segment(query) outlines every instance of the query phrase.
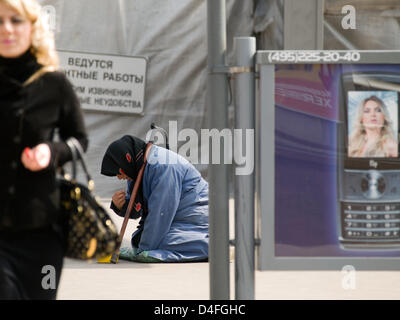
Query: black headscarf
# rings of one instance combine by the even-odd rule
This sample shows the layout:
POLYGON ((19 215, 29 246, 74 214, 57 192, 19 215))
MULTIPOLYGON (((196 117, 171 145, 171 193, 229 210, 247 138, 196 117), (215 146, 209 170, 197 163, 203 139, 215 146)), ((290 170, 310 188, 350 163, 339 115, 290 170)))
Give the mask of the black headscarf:
MULTIPOLYGON (((144 157, 146 146, 146 142, 133 136, 126 135, 121 138, 111 143, 107 149, 102 161, 101 174, 108 176, 115 176, 120 173, 121 168, 125 174, 133 180, 130 192, 132 192, 133 186, 137 178, 139 172, 144 162, 144 157)), ((133 208, 137 212, 141 212, 143 208, 143 196, 142 183, 140 183, 133 208)))

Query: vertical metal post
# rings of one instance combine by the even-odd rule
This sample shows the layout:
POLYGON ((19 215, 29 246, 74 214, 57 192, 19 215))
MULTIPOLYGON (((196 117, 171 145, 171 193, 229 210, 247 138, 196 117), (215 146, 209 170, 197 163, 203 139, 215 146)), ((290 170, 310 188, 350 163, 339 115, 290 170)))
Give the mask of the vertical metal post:
POLYGON ((254 299, 255 289, 254 269, 255 271, 254 253, 255 249, 254 244, 254 192, 255 188, 254 175, 254 165, 255 161, 254 150, 255 108, 255 91, 254 62, 256 50, 256 39, 252 37, 236 37, 234 41, 235 67, 238 67, 239 73, 235 74, 235 129, 240 129, 240 135, 235 135, 235 148, 234 152, 241 152, 238 157, 243 157, 246 151, 245 159, 253 164, 252 170, 247 170, 239 171, 240 167, 236 163, 235 174, 235 288, 236 286, 235 298, 239 300, 247 300, 254 299), (237 149, 236 139, 242 139, 242 148, 237 149), (251 142, 247 140, 247 135, 253 132, 251 142))
POLYGON ((261 65, 259 68, 259 82, 257 86, 257 106, 256 129, 257 133, 256 140, 256 181, 257 189, 256 206, 258 222, 257 225, 257 236, 260 240, 260 244, 257 248, 258 270, 267 270, 275 251, 275 230, 274 226, 275 218, 275 65, 261 65))
POLYGON ((123 52, 123 54, 128 54, 127 45, 127 38, 126 25, 127 27, 125 15, 126 12, 124 2, 123 0, 119 0, 118 3, 120 18, 121 33, 120 31, 118 34, 118 39, 121 44, 120 48, 122 48, 123 52))
MULTIPOLYGON (((224 143, 220 143, 220 152, 221 157, 219 165, 210 163, 208 171, 209 189, 209 234, 210 238, 209 245, 210 299, 215 300, 226 300, 230 299, 230 278, 229 255, 229 197, 228 180, 229 176, 228 165, 224 165, 224 143)), ((225 0, 207 0, 207 7, 208 33, 208 64, 207 99, 209 123, 209 129, 217 129, 220 131, 228 127, 228 88, 227 77, 225 73, 214 72, 218 67, 222 67, 226 65, 226 4, 225 0)))

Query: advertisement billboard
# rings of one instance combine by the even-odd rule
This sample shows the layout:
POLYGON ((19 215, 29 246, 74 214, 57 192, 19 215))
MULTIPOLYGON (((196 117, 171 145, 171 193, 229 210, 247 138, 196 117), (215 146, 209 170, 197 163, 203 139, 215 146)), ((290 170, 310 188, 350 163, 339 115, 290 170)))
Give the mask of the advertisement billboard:
MULTIPOLYGON (((393 63, 400 53, 394 52, 389 64, 376 52, 357 52, 353 60, 344 58, 343 53, 336 53, 341 59, 327 63, 311 55, 309 61, 289 61, 286 54, 284 61, 260 64, 260 96, 258 108, 260 119, 258 126, 258 145, 260 149, 258 156, 258 203, 260 244, 259 251, 259 269, 336 269, 348 264, 363 269, 397 269, 400 255, 400 180, 399 125, 400 64, 393 63), (274 194, 266 202, 267 196, 262 196, 268 191, 274 194), (274 92, 270 97, 263 92, 274 92), (267 121, 273 126, 265 128, 267 121), (268 119, 262 117, 269 111, 268 119)), ((261 54, 271 57, 270 53, 265 52, 261 54)))

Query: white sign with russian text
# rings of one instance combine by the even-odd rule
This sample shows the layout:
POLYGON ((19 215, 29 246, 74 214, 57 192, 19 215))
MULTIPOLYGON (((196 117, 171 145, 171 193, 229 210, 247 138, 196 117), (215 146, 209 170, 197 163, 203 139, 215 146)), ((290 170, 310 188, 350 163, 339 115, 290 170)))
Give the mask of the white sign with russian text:
POLYGON ((145 94, 147 63, 146 57, 134 57, 85 53, 68 51, 58 51, 61 68, 71 82, 84 110, 89 110, 124 113, 132 113, 139 114, 143 113, 145 94))

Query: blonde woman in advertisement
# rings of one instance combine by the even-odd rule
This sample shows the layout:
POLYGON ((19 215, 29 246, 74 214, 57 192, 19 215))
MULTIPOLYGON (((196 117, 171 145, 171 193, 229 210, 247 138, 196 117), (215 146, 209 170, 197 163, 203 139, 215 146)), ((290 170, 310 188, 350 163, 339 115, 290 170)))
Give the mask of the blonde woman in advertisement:
POLYGON ((0 299, 55 300, 62 269, 65 246, 64 236, 59 215, 59 192, 56 181, 56 168, 72 158, 68 147, 64 141, 70 137, 76 137, 86 150, 88 142, 80 105, 71 85, 62 72, 57 71, 57 57, 52 36, 42 19, 40 5, 34 0, 0 0, 0 117, 1 121, 0 134, 3 150, 0 159, 1 178, 0 185, 0 299), (53 141, 55 130, 59 132, 60 141, 53 141))
POLYGON ((361 158, 370 157, 374 157, 387 158, 398 157, 398 145, 395 133, 393 129, 392 121, 390 118, 387 107, 381 99, 374 95, 362 100, 357 109, 355 120, 353 126, 352 132, 349 138, 349 144, 348 153, 349 157, 357 157, 361 158))

